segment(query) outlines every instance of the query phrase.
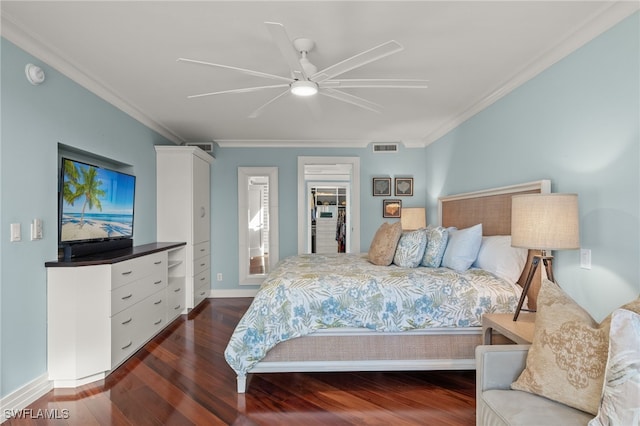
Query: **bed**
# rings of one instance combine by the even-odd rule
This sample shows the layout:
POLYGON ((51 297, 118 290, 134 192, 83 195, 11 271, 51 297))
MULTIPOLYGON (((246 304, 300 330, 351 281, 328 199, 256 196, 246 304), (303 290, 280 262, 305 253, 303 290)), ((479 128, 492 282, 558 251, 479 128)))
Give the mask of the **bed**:
MULTIPOLYGON (((488 312, 513 312, 522 288, 479 268, 458 272, 445 268, 382 266, 371 265, 365 254, 337 255, 301 255, 284 259, 268 276, 247 312, 238 325, 225 351, 225 360, 237 372, 237 393, 247 392, 247 374, 282 372, 429 370, 470 370, 475 368, 475 347, 481 343, 481 316, 488 312), (428 305, 437 305, 438 311, 433 315, 428 305)), ((481 224, 484 237, 510 235, 511 215, 511 197, 516 194, 550 192, 550 181, 543 180, 523 184, 443 197, 439 198, 439 222, 442 227, 465 229, 481 224)), ((539 272, 527 294, 529 308, 534 309, 540 280, 539 272)), ((516 284, 522 283, 528 271, 525 266, 516 284)))

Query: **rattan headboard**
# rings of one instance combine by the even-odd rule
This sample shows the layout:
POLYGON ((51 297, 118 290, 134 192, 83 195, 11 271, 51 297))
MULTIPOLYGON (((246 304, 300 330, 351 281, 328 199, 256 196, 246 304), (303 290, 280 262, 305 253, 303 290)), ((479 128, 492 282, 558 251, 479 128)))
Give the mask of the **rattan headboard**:
MULTIPOLYGON (((439 197, 439 221, 441 225, 447 227, 454 226, 460 229, 482 223, 483 235, 511 235, 511 199, 512 195, 535 193, 550 193, 550 180, 541 180, 533 182, 448 196, 439 197)), ((541 281, 541 267, 536 272, 528 294, 530 308, 535 309, 539 289, 541 281)), ((518 282, 522 285, 528 272, 531 257, 534 253, 530 250, 527 265, 518 282)))

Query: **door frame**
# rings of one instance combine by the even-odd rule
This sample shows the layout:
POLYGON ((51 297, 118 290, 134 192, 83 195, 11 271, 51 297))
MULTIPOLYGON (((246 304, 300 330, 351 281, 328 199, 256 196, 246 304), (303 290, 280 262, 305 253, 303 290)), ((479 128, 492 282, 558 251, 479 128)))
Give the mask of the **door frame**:
POLYGON ((311 156, 299 156, 298 161, 298 254, 303 254, 308 252, 307 245, 307 221, 309 220, 308 209, 308 198, 306 194, 305 167, 307 165, 342 164, 347 164, 351 165, 351 197, 350 216, 348 224, 350 223, 350 253, 360 253, 360 157, 325 156, 321 157, 311 156))

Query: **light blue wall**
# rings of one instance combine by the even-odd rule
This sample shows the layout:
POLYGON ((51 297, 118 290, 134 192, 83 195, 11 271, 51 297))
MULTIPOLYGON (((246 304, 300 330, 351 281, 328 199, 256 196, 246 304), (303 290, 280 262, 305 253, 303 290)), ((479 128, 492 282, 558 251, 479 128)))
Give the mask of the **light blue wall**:
POLYGON ((166 144, 170 142, 2 38, 1 51, 1 79, 0 212, 0 322, 0 398, 46 373, 46 274, 44 263, 57 258, 57 221, 58 143, 63 144, 132 166, 130 170, 137 178, 134 235, 135 245, 155 241, 156 227, 155 144, 166 144), (47 79, 41 86, 32 86, 25 78, 24 67, 31 62, 43 67, 47 79), (44 239, 37 241, 29 241, 29 224, 35 217, 43 220, 44 239), (22 242, 9 242, 10 223, 20 223, 22 227, 22 242))
POLYGON ((359 220, 361 231, 360 246, 362 251, 367 251, 376 230, 386 220, 392 222, 398 219, 383 219, 382 214, 382 197, 372 197, 372 178, 378 176, 406 176, 414 178, 414 197, 401 197, 404 207, 426 206, 426 171, 424 165, 424 149, 409 149, 402 147, 394 154, 374 154, 371 147, 363 148, 310 149, 298 148, 293 149, 222 148, 218 147, 214 154, 216 158, 212 168, 212 277, 215 281, 218 272, 223 274, 223 282, 214 281, 212 285, 214 289, 255 289, 255 286, 238 286, 238 249, 237 168, 243 166, 277 166, 279 175, 279 228, 280 258, 296 254, 298 237, 297 232, 297 162, 299 156, 327 156, 360 157, 361 213, 359 220))
POLYGON ((640 14, 637 13, 572 54, 498 102, 475 116, 426 149, 426 163, 430 213, 435 212, 437 196, 459 192, 551 178, 553 192, 579 193, 581 246, 592 250, 592 270, 579 268, 579 251, 557 252, 554 270, 558 282, 598 320, 620 305, 638 296, 640 289, 640 227, 640 138, 639 133, 640 111, 640 14))

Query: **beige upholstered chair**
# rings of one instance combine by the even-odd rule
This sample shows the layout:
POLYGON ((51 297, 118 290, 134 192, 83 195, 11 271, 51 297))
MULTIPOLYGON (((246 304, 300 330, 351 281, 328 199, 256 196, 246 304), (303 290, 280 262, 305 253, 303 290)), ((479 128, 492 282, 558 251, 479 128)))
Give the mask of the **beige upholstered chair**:
POLYGON ((476 380, 477 384, 476 405, 476 422, 478 426, 502 425, 537 426, 544 425, 548 426, 557 425, 567 426, 574 425, 586 425, 595 416, 533 394, 510 389, 511 383, 517 379, 525 366, 529 345, 483 345, 476 348, 476 380))

